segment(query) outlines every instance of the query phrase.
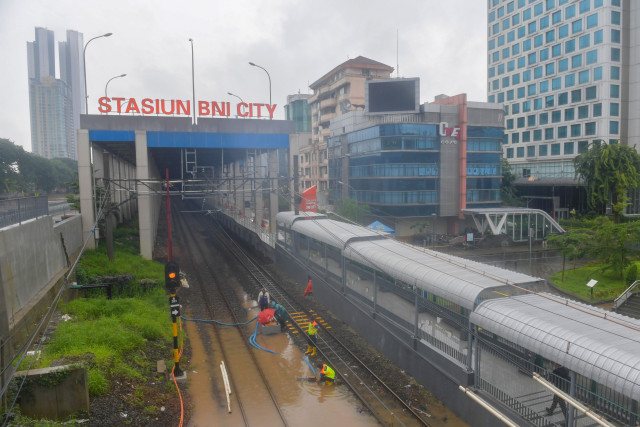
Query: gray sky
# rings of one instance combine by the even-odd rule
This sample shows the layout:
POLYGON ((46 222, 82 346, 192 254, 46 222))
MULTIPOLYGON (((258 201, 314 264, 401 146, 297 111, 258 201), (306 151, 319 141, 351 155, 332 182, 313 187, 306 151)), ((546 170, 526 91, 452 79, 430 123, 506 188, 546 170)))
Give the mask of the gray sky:
POLYGON ((192 94, 190 37, 194 39, 196 100, 238 102, 226 92, 236 93, 246 102, 269 103, 269 80, 263 70, 247 65, 250 60, 268 70, 272 81, 272 103, 277 104, 275 118, 284 119, 284 106, 287 94, 310 93, 308 85, 344 61, 361 55, 395 67, 399 61, 400 77, 421 77, 420 102, 432 102, 435 95, 467 93, 470 101, 486 101, 486 0, 397 0, 393 2, 377 0, 184 0, 180 2, 159 0, 0 0, 0 137, 7 138, 31 152, 28 94, 26 42, 35 40, 35 26, 43 27, 55 31, 57 60, 57 42, 66 40, 66 29, 83 32, 85 43, 93 37, 112 31, 112 37, 93 40, 86 52, 89 112, 97 115, 97 99, 103 95, 109 78, 125 73, 126 77, 110 81, 108 88, 109 97, 178 99, 191 100, 192 94))

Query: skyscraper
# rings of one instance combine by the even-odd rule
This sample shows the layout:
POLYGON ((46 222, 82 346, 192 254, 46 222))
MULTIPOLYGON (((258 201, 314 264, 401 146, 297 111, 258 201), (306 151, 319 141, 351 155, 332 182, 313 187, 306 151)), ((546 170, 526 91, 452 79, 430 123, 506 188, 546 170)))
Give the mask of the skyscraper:
POLYGON ((640 146, 640 72, 638 65, 640 46, 637 42, 640 16, 640 2, 626 0, 488 0, 488 101, 505 104, 505 138, 503 142, 503 154, 512 166, 516 175, 520 196, 530 197, 531 205, 562 214, 573 207, 586 208, 584 198, 578 195, 572 158, 586 151, 594 143, 619 143, 640 146))
POLYGON ((79 127, 79 116, 84 107, 84 88, 82 82, 83 68, 82 53, 83 43, 82 34, 71 30, 67 30, 67 41, 59 43, 60 80, 55 77, 55 49, 54 32, 37 26, 35 31, 36 41, 27 43, 28 73, 30 108, 32 152, 47 158, 65 157, 77 159, 76 131, 79 127))

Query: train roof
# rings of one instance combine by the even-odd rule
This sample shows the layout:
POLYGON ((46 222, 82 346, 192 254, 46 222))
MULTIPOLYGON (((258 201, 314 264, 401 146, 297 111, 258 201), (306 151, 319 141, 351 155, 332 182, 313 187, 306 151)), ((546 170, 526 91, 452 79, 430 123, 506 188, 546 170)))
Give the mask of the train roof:
POLYGON ((565 367, 636 400, 640 400, 640 320, 632 318, 546 293, 540 293, 483 301, 471 315, 471 323, 509 340, 565 367))
POLYGON ((353 241, 345 249, 345 255, 349 258, 361 263, 378 269, 395 278, 471 310, 475 307, 476 302, 482 299, 499 297, 514 291, 522 292, 519 288, 528 288, 544 283, 542 279, 454 256, 420 248, 389 239, 371 242, 353 241))

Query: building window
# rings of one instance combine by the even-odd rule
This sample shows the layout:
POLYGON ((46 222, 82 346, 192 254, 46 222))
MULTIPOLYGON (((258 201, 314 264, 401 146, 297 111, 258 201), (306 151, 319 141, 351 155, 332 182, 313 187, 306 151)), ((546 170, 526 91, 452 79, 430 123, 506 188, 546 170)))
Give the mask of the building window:
POLYGON ((610 125, 609 133, 614 135, 618 134, 619 130, 619 122, 617 121, 610 121, 609 125, 610 125))
POLYGON ((530 142, 530 131, 525 131, 523 132, 522 133, 522 142, 530 142))
POLYGON ((513 129, 514 121, 512 118, 506 120, 506 128, 507 130, 511 130, 513 129))
POLYGON ((554 25, 560 23, 562 20, 562 13, 561 11, 557 11, 552 14, 552 22, 554 25))
POLYGON ((587 87, 585 90, 585 100, 592 100, 596 99, 597 94, 597 90, 596 86, 590 86, 592 87, 587 87))
POLYGON ((619 85, 613 85, 613 83, 610 87, 610 96, 613 98, 619 98, 619 85))
POLYGON ((582 55, 580 54, 578 55, 576 55, 572 56, 571 61, 572 69, 577 68, 582 66, 582 55))
POLYGON ((552 79, 552 90, 556 91, 562 88, 562 79, 561 77, 557 77, 557 78, 552 79))
POLYGON ((507 91, 507 101, 513 101, 514 99, 514 91, 515 90, 511 89, 507 91))
POLYGON ((518 39, 522 38, 526 36, 526 27, 524 26, 522 26, 517 29, 517 31, 518 39))
MULTIPOLYGON (((535 145, 530 145, 532 146, 527 146, 527 157, 535 157, 535 145)), ((525 169, 529 173, 530 175, 530 169, 525 169)), ((524 174, 524 169, 523 171, 523 176, 524 174)))
POLYGON ((569 24, 561 26, 558 29, 558 38, 561 39, 568 36, 569 34, 569 24))
POLYGON ((558 139, 568 138, 567 137, 567 126, 559 126, 558 129, 558 139))
POLYGON ((507 148, 507 158, 513 158, 514 156, 514 152, 513 148, 507 148))
POLYGON ((593 50, 586 53, 586 64, 589 65, 597 62, 597 58, 598 58, 597 54, 597 50, 593 50))
POLYGON ((517 128, 520 129, 525 127, 525 119, 524 117, 520 117, 518 118, 517 119, 517 128))
POLYGON ((610 72, 611 74, 611 79, 615 80, 619 80, 620 78, 620 67, 616 66, 611 66, 610 72))
POLYGON ((568 65, 569 63, 567 58, 566 58, 558 61, 558 72, 563 72, 568 70, 568 65))
POLYGON ((525 97, 525 88, 524 86, 522 87, 517 88, 517 95, 518 99, 521 99, 525 97))
POLYGON ((540 110, 544 107, 543 106, 542 98, 537 98, 535 99, 534 100, 534 110, 540 110))
POLYGON ((540 125, 544 125, 548 124, 548 113, 544 112, 546 113, 540 113, 539 116, 538 121, 540 125))
POLYGON ((581 154, 588 151, 588 141, 578 141, 578 154, 581 154))
POLYGON ((610 106, 610 115, 613 116, 618 116, 619 114, 619 104, 617 103, 611 103, 610 106))
POLYGON ((583 119, 588 118, 588 105, 578 106, 578 119, 583 119))
POLYGON ((554 106, 555 99, 554 95, 549 95, 545 97, 545 107, 549 108, 554 106))
POLYGON ((535 52, 528 54, 528 65, 532 65, 537 63, 537 58, 536 60, 537 55, 536 52, 535 52))
POLYGON ((598 117, 602 116, 602 104, 600 103, 598 103, 593 105, 593 117, 598 117))
POLYGON ((531 96, 536 94, 536 84, 530 84, 529 86, 528 84, 527 90, 528 96, 531 96))
POLYGON ((555 144, 551 144, 551 155, 553 156, 560 155, 560 143, 553 143, 555 144))
POLYGON ((545 128, 544 131, 545 134, 544 139, 547 140, 553 140, 554 138, 554 128, 545 128))
POLYGON ((585 124, 585 135, 595 135, 596 133, 596 123, 594 122, 588 122, 586 123, 585 124))
POLYGON ((572 6, 568 6, 565 10, 565 19, 569 19, 575 16, 576 10, 575 5, 570 5, 572 6))
POLYGON ((519 43, 517 43, 512 46, 512 55, 514 55, 514 56, 520 53, 520 47, 519 43))
POLYGON ((559 56, 562 54, 562 50, 561 46, 562 46, 560 43, 553 46, 552 47, 552 57, 554 57, 554 58, 559 56))
POLYGON ((516 132, 511 135, 512 137, 512 143, 515 144, 520 142, 520 134, 517 132, 516 132))
POLYGON ((558 93, 558 105, 560 106, 568 104, 568 92, 558 93))
POLYGON ((578 75, 579 77, 579 84, 589 83, 590 70, 584 70, 584 71, 580 71, 578 75))
POLYGON ((543 67, 541 66, 534 68, 534 79, 538 79, 542 77, 543 77, 543 67))
POLYGON ((534 48, 536 48, 542 46, 543 42, 543 37, 542 35, 538 35, 534 37, 534 48))
POLYGON ((524 147, 520 146, 521 147, 517 147, 517 157, 519 158, 523 158, 524 156, 524 147))
POLYGON ((540 145, 538 151, 539 156, 547 156, 548 152, 548 146, 546 145, 540 145))
POLYGON ((594 45, 597 44, 599 44, 603 42, 603 30, 598 30, 594 32, 594 45))
POLYGON ((590 4, 591 0, 581 0, 579 4, 579 10, 581 14, 585 13, 589 11, 590 11, 590 4))
POLYGON ((548 76, 553 75, 555 72, 555 64, 554 62, 550 62, 545 65, 545 75, 548 76))
POLYGON ((528 116, 527 117, 527 126, 532 127, 536 125, 536 116, 534 115, 530 115, 528 116))
POLYGON ((520 107, 519 103, 514 103, 512 106, 512 114, 519 114, 520 112, 520 107))
POLYGON ((569 109, 565 109, 564 112, 565 117, 564 121, 573 121, 575 117, 575 112, 574 108, 567 108, 569 109))
POLYGON ((577 137, 581 136, 581 125, 579 124, 574 124, 570 126, 571 132, 571 137, 577 137))
POLYGON ((593 14, 587 17, 587 29, 593 28, 598 26, 598 14, 596 13, 593 14))
POLYGON ((575 75, 576 74, 573 73, 565 75, 565 87, 570 87, 575 85, 575 75))
POLYGON ((582 100, 581 97, 581 89, 578 89, 571 91, 571 101, 572 103, 579 102, 582 100))
POLYGON ((582 49, 590 47, 590 34, 586 34, 586 35, 580 37, 579 40, 579 48, 582 49))
POLYGON ((573 21, 571 25, 572 29, 572 34, 575 34, 582 31, 582 21, 580 18, 579 20, 573 21))
POLYGON ((564 154, 566 155, 570 155, 574 154, 574 143, 572 142, 565 142, 564 145, 564 154))
POLYGON ((616 25, 620 25, 621 20, 620 19, 621 15, 620 12, 614 11, 612 11, 611 14, 611 24, 616 25))
POLYGON ((539 93, 544 93, 548 92, 549 88, 549 84, 548 80, 544 80, 539 83, 539 93))
POLYGON ((552 123, 559 123, 561 120, 561 112, 560 110, 556 110, 552 112, 552 123))
POLYGON ((536 32, 537 30, 537 25, 536 21, 533 21, 528 24, 528 34, 530 35, 536 32))
POLYGON ((611 41, 614 43, 620 43, 621 39, 621 34, 620 30, 612 29, 611 32, 611 41))
POLYGON ((620 60, 620 49, 618 48, 611 48, 611 60, 619 62, 620 60))
POLYGON ((520 74, 518 73, 512 75, 512 84, 515 85, 519 84, 520 82, 520 74))
POLYGON ((567 40, 565 43, 565 53, 567 54, 572 52, 575 51, 575 39, 570 39, 572 40, 567 40))

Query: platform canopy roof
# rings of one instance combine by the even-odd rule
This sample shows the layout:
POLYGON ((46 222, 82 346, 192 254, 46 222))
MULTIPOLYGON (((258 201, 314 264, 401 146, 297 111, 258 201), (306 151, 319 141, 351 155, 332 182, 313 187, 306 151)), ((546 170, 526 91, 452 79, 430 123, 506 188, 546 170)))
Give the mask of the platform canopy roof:
POLYGON ((471 315, 471 322, 489 332, 493 333, 582 375, 625 395, 636 401, 640 400, 640 320, 635 319, 546 293, 540 293, 483 301, 471 315))

